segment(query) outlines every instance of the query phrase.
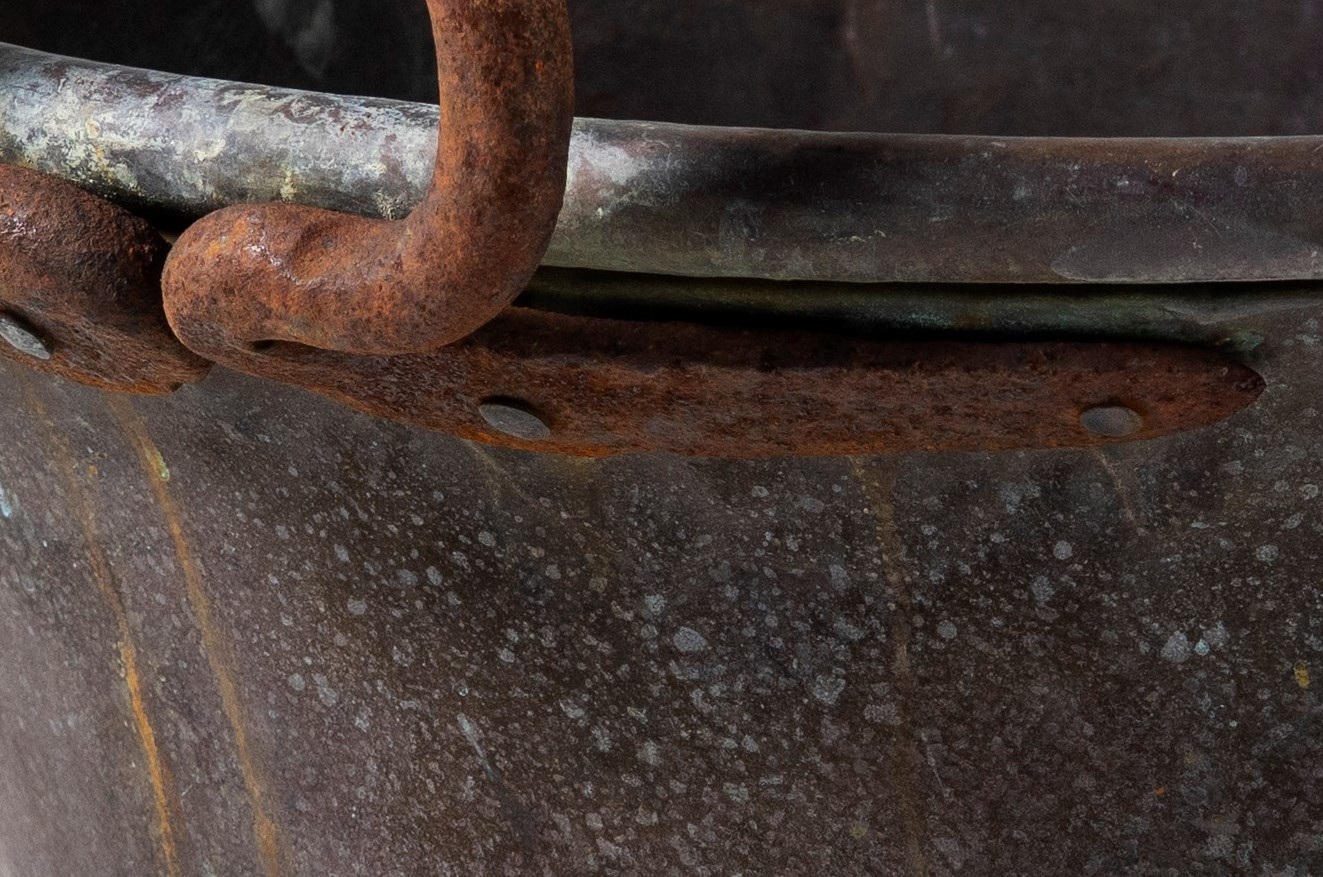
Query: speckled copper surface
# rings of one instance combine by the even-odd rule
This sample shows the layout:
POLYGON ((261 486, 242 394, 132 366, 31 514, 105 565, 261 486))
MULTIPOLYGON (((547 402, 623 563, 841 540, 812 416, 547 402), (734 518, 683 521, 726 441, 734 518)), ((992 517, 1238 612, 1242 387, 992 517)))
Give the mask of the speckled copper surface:
MULTIPOLYGON (((1294 875, 1323 870, 1323 712, 1319 703, 1323 616, 1317 572, 1323 559, 1323 335, 1314 287, 1293 287, 1124 309, 1112 326, 1240 338, 1269 385, 1259 404, 1206 431, 1096 450, 789 461, 690 461, 654 454, 585 462, 489 449, 360 416, 302 393, 220 371, 169 398, 125 402, 0 363, 0 875, 213 875, 656 874, 1294 875)), ((688 1, 662 4, 576 3, 593 113, 704 122, 1053 134, 1300 133, 1318 129, 1317 9, 1310 3, 1132 1, 1114 5, 848 2, 769 4, 688 1)), ((271 60, 278 38, 250 55, 221 51, 240 3, 67 2, 5 19, 6 38, 112 45, 102 16, 218 74, 271 60)), ((408 58, 349 53, 327 69, 408 67, 408 58)), ((396 6, 342 2, 336 15, 368 15, 387 34, 396 6)), ((985 315, 998 306, 941 291, 943 314, 985 315)), ((1000 311, 1057 320, 1058 298, 1000 311)), ((925 323, 922 297, 903 324, 925 323)))
POLYGON ((1323 634, 1315 570, 1323 554, 1319 317, 1303 306, 1237 325, 1272 337, 1258 352, 1270 386, 1260 404, 1207 431, 1096 450, 757 462, 696 462, 658 454, 589 462, 486 448, 353 414, 309 395, 222 372, 167 399, 125 402, 4 366, 0 452, 0 699, 0 869, 15 874, 429 875, 438 873, 1147 874, 1312 873, 1323 854, 1319 686, 1323 634))

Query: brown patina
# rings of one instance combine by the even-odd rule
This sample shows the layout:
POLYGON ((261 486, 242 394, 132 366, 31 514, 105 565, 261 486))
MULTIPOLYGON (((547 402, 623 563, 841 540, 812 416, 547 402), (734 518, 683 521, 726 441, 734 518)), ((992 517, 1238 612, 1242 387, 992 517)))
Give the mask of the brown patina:
POLYGON ((1208 425, 1252 403, 1262 391, 1263 381, 1254 371, 1221 352, 1173 344, 1072 342, 885 341, 813 332, 742 329, 679 323, 635 322, 511 308, 470 337, 429 354, 382 357, 351 356, 287 343, 236 355, 222 347, 198 349, 243 371, 301 386, 367 412, 416 426, 504 446, 591 457, 642 450, 730 458, 1094 446, 1125 440, 1151 438, 1208 425), (492 402, 516 406, 538 417, 548 427, 545 439, 530 441, 502 433, 483 420, 481 407, 492 402), (1122 436, 1098 435, 1081 422, 1081 414, 1100 406, 1121 406, 1137 414, 1137 428, 1122 436))
POLYGON ((0 355, 34 368, 104 389, 148 395, 163 394, 204 377, 209 364, 183 347, 171 332, 162 309, 160 277, 168 246, 147 222, 64 181, 24 168, 0 165, 0 320, 8 331, 9 343, 0 343, 0 355))

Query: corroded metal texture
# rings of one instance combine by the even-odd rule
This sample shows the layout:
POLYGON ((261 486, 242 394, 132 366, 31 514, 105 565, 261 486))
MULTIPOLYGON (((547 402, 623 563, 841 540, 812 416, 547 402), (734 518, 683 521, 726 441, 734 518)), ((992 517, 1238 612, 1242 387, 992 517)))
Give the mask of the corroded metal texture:
POLYGON ((159 282, 168 246, 148 223, 61 180, 25 169, 0 165, 0 356, 34 368, 105 389, 142 394, 168 393, 205 375, 208 364, 181 346, 169 329, 164 315, 159 282))
POLYGON ((862 339, 834 334, 581 317, 512 308, 468 338, 429 354, 389 357, 348 356, 285 343, 237 353, 224 345, 197 348, 200 353, 235 369, 307 388, 372 414, 478 441, 579 456, 652 451, 711 457, 745 458, 1039 447, 1087 447, 1116 440, 1086 429, 1079 416, 1093 406, 1121 403, 1141 414, 1143 426, 1124 438, 1145 439, 1208 425, 1253 402, 1264 387, 1258 375, 1228 354, 1174 345, 1089 342, 912 342, 862 339), (548 432, 532 440, 501 429, 481 412, 487 402, 512 402, 543 420, 548 432))
POLYGON ((1321 536, 1323 351, 1317 301, 1303 293, 1294 308, 1243 308, 1223 318, 1222 331, 1263 335, 1257 363, 1271 382, 1260 403, 1205 431, 1089 450, 762 461, 703 461, 651 454, 582 461, 484 447, 362 416, 314 396, 219 369, 207 381, 166 398, 123 401, 0 363, 0 616, 0 874, 315 877, 539 874, 1026 875, 1314 874, 1323 864, 1321 536))
MULTIPOLYGON (((1135 331, 1241 344, 1270 384, 1257 404, 1203 431, 1085 450, 715 462, 645 454, 586 461, 494 449, 358 415, 306 393, 218 369, 206 382, 161 399, 122 401, 0 362, 0 806, 0 876, 306 877, 569 874, 727 875, 1310 875, 1322 869, 1323 491, 1323 339, 1316 287, 1182 288, 1074 297, 1061 292, 891 289, 795 288, 824 317, 916 327, 1135 331)), ((1319 130, 1318 4, 1227 0, 1122 0, 1116 3, 677 0, 643 4, 583 0, 595 32, 596 111, 739 124, 887 121, 887 129, 1077 134, 1287 133, 1319 130)), ((5 9, 5 38, 112 39, 86 20, 101 14, 142 42, 178 49, 188 30, 141 10, 195 17, 198 42, 231 62, 260 60, 225 43, 222 21, 251 7, 235 0, 71 0, 5 9)), ((787 299, 764 285, 698 287, 648 280, 638 298, 696 290, 717 310, 787 299)), ((312 6, 384 15, 391 0, 309 0, 312 6)))
POLYGON ((544 254, 562 203, 573 106, 573 57, 565 0, 429 0, 440 70, 442 135, 428 196, 405 220, 394 223, 287 205, 241 206, 213 213, 187 230, 172 250, 163 279, 167 314, 176 333, 190 347, 214 347, 221 337, 237 350, 268 341, 284 341, 357 354, 395 354, 427 351, 464 337, 506 307, 523 290, 544 254))
MULTIPOLYGON (((1317 243, 1323 236, 1323 177, 1316 169, 1321 137, 1168 140, 886 135, 736 129, 580 119, 572 136, 565 204, 545 258, 548 265, 683 275, 834 281, 1067 282, 1150 282, 1323 278, 1317 243)), ((279 200, 398 219, 423 198, 434 170, 436 109, 397 102, 294 92, 113 68, 3 46, 0 56, 0 158, 59 173, 123 203, 192 218, 228 204, 279 200)), ((458 239, 436 243, 439 254, 455 253, 458 239)))

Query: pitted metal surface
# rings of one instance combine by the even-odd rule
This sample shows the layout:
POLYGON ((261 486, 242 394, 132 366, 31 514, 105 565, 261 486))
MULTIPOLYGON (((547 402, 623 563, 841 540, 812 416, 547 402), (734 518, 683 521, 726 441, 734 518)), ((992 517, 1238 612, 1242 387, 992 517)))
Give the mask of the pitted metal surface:
MULTIPOLYGON (((1247 355, 1269 384, 1260 402, 1208 430, 1101 449, 791 461, 697 461, 650 454, 584 462, 484 447, 361 416, 294 390, 221 371, 171 397, 128 402, 0 362, 0 842, 0 876, 126 875, 743 874, 1306 875, 1323 869, 1321 630, 1323 332, 1315 287, 1286 285, 1266 297, 1241 289, 1066 301, 1054 294, 982 298, 965 290, 814 290, 813 318, 914 329, 977 327, 1224 342, 1247 355)), ((1048 134, 1301 134, 1317 128, 1315 44, 1322 21, 1311 4, 1145 2, 1087 9, 1076 4, 810 2, 778 5, 688 1, 663 5, 576 3, 593 86, 586 111, 700 122, 1048 134)), ((261 66, 271 49, 234 58, 219 35, 247 4, 73 1, 7 13, 5 39, 104 43, 97 15, 218 75, 217 59, 261 66)), ((714 284, 691 303, 744 319, 771 306, 795 322, 783 296, 757 285, 714 284)), ((636 306, 670 308, 664 281, 624 281, 636 306)), ((393 4, 334 3, 341 29, 350 13, 393 22, 393 4)), ((363 52, 357 67, 381 70, 381 57, 363 52)))
POLYGON ((24 168, 0 165, 0 342, 0 356, 37 369, 110 390, 143 394, 165 394, 204 376, 210 364, 184 348, 169 329, 162 303, 160 280, 168 246, 149 223, 64 181, 24 168))
POLYGON ((1115 440, 1145 440, 1212 424, 1257 401, 1264 381, 1238 354, 1179 344, 1089 341, 903 340, 800 330, 726 327, 667 321, 630 321, 511 308, 470 337, 429 354, 363 358, 282 343, 238 351, 223 340, 196 352, 241 371, 310 390, 368 413, 471 440, 529 450, 586 457, 655 452, 731 458, 1095 446, 1115 440), (1137 427, 1120 435, 1089 428, 1081 414, 1102 405, 1128 405, 1136 411, 1137 427), (499 427, 483 410, 499 399, 521 407, 538 421, 531 434, 499 427))
POLYGON ((577 462, 474 445, 364 418, 295 391, 222 373, 166 399, 122 402, 6 367, 0 467, 0 618, 5 626, 0 802, 7 824, 0 860, 13 874, 168 873, 291 875, 483 873, 816 874, 1309 873, 1320 865, 1320 597, 1312 572, 1320 560, 1323 491, 1315 403, 1322 386, 1318 316, 1307 307, 1238 320, 1233 328, 1269 337, 1258 353, 1270 387, 1260 404, 1207 431, 1096 450, 788 461, 704 462, 657 455, 577 462), (136 715, 121 642, 133 643, 141 718, 136 715), (166 869, 161 825, 168 823, 176 871, 166 869), (142 728, 154 735, 156 770, 143 754, 142 728))

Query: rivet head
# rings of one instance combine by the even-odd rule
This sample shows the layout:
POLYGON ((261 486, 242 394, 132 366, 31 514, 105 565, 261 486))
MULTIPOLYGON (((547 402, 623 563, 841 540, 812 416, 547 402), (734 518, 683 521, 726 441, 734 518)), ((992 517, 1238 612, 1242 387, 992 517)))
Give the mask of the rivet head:
POLYGON ((0 339, 19 352, 38 360, 47 361, 52 358, 52 352, 50 346, 22 321, 8 314, 0 313, 0 339))
POLYGON ((479 407, 479 413, 487 424, 496 431, 509 436, 530 442, 541 441, 551 437, 550 425, 526 403, 520 400, 508 398, 492 398, 482 402, 479 407))
POLYGON ((1119 438, 1129 436, 1139 431, 1143 426, 1143 419, 1140 414, 1127 406, 1119 405, 1102 405, 1087 409, 1080 416, 1080 423, 1087 430, 1102 437, 1119 438))

